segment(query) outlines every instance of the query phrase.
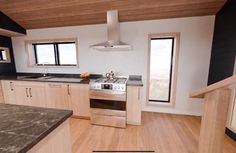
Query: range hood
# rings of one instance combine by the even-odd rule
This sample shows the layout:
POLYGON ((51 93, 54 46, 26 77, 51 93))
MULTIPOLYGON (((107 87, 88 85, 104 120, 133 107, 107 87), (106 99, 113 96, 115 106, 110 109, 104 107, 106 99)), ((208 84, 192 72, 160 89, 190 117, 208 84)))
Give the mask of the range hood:
POLYGON ((109 10, 111 11, 107 11, 107 27, 108 25, 107 32, 107 36, 108 40, 107 41, 92 45, 89 47, 91 48, 102 51, 110 51, 115 50, 120 51, 131 50, 131 46, 121 41, 120 40, 120 30, 118 16, 118 11, 116 10, 109 10))

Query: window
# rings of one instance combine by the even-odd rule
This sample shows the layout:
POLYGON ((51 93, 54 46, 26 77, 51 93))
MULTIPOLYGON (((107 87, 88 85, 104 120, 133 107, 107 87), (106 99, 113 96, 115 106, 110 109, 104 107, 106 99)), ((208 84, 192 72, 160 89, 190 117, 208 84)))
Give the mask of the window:
POLYGON ((9 48, 5 47, 0 47, 0 63, 11 63, 10 54, 9 48))
POLYGON ((0 49, 0 60, 2 61, 6 61, 7 59, 6 50, 2 49, 0 49))
POLYGON ((177 39, 176 35, 172 34, 162 36, 161 34, 157 35, 154 35, 150 36, 149 41, 150 50, 149 51, 149 81, 148 98, 149 102, 170 103, 173 101, 174 94, 173 92, 173 88, 175 88, 175 84, 176 80, 172 77, 175 77, 176 64, 176 47, 177 39))
POLYGON ((35 54, 35 61, 36 65, 63 66, 73 66, 77 65, 76 47, 76 43, 74 42, 56 42, 52 43, 32 43, 35 54))
POLYGON ((49 66, 56 67, 64 66, 67 67, 78 67, 78 54, 79 56, 78 47, 78 39, 76 38, 64 38, 66 39, 61 39, 41 40, 27 40, 25 41, 25 45, 28 55, 28 66, 33 67, 49 66))

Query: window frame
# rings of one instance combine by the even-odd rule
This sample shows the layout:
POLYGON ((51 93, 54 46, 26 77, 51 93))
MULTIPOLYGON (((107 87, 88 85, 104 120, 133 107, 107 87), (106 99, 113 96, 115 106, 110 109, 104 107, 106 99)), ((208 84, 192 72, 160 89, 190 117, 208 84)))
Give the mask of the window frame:
POLYGON ((0 47, 0 50, 5 50, 6 54, 6 60, 0 60, 0 63, 11 63, 11 60, 10 51, 8 47, 0 47))
POLYGON ((162 33, 148 34, 148 57, 147 80, 147 94, 146 99, 147 97, 147 105, 162 106, 170 107, 174 107, 175 105, 176 91, 177 77, 178 59, 179 53, 180 37, 180 33, 178 32, 175 32, 171 33, 162 33), (169 90, 170 88, 169 95, 169 101, 155 100, 149 100, 150 80, 150 68, 151 48, 151 40, 158 39, 167 39, 169 38, 173 38, 174 40, 172 43, 172 52, 171 74, 170 83, 169 90))
POLYGON ((53 39, 35 40, 27 40, 25 41, 25 45, 28 56, 28 67, 39 67, 37 68, 44 67, 61 68, 66 68, 79 67, 79 58, 78 43, 78 39, 76 38, 67 38, 63 39, 53 39), (77 63, 75 65, 69 64, 58 64, 57 65, 58 61, 55 61, 56 64, 37 64, 36 50, 35 52, 34 46, 38 44, 53 44, 54 47, 55 57, 55 60, 59 60, 60 57, 58 56, 59 54, 59 52, 58 48, 55 48, 57 46, 58 47, 58 43, 59 44, 67 44, 68 43, 75 43, 76 49, 76 59, 77 63), (55 45, 54 44, 57 44, 55 47, 55 45), (58 55, 56 55, 57 53, 58 55))

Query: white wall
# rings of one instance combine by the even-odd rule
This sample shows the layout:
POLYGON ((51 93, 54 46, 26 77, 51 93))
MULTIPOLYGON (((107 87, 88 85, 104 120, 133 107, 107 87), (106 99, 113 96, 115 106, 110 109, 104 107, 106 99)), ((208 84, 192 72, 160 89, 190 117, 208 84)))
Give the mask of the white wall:
POLYGON ((126 75, 135 74, 143 76, 143 81, 145 85, 142 89, 143 110, 185 114, 190 114, 199 115, 201 112, 201 101, 188 98, 189 92, 193 90, 206 85, 207 81, 210 57, 211 48, 215 16, 207 16, 203 17, 196 17, 156 20, 121 23, 121 40, 130 44, 134 47, 132 51, 114 52, 106 52, 96 51, 89 48, 90 45, 106 40, 106 24, 95 25, 79 26, 56 28, 42 29, 28 30, 26 37, 18 37, 12 38, 16 65, 17 72, 44 72, 39 68, 31 68, 27 66, 27 56, 24 45, 25 40, 39 39, 58 38, 78 37, 79 41, 79 68, 50 68, 48 72, 63 73, 79 73, 86 72, 103 74, 111 70, 113 70, 121 75, 126 75), (147 73, 148 33, 160 33, 162 32, 181 32, 180 48, 178 70, 177 86, 176 105, 174 108, 159 107, 153 106, 146 106, 146 87, 147 73))

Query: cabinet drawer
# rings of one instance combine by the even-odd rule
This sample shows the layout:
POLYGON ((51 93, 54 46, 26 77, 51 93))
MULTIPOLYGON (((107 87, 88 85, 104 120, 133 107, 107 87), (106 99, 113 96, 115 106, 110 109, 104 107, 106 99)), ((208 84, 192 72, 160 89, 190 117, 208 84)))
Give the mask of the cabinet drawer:
POLYGON ((103 109, 91 108, 91 114, 99 115, 114 116, 122 117, 126 117, 126 111, 112 110, 107 109, 103 109))
POLYGON ((97 125, 95 124, 100 125, 110 126, 124 128, 126 127, 126 118, 124 117, 112 116, 100 115, 96 114, 92 114, 91 117, 91 123, 97 125))

